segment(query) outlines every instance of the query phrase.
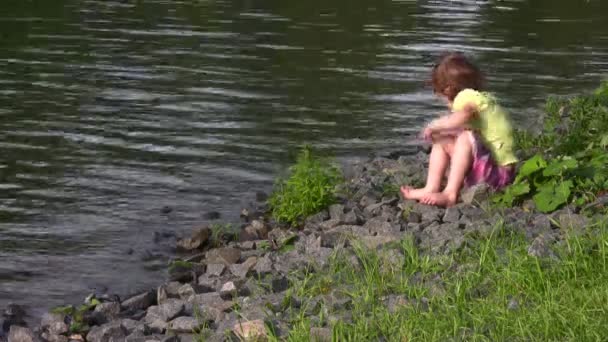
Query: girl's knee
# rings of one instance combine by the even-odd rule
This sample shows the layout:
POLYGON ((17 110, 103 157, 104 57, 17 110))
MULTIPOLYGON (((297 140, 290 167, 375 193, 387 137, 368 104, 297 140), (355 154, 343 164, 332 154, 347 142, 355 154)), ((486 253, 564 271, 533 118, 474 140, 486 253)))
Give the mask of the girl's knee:
POLYGON ((456 145, 461 145, 472 146, 471 132, 469 131, 464 131, 460 133, 456 139, 455 142, 456 145))

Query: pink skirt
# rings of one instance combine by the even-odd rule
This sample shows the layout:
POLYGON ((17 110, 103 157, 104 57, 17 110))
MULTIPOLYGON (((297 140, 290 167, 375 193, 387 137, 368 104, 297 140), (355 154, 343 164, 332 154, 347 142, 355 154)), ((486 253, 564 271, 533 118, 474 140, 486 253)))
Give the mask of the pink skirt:
POLYGON ((516 174, 516 170, 513 165, 501 166, 497 164, 488 148, 484 144, 481 138, 475 133, 467 130, 473 149, 473 162, 470 170, 465 179, 465 185, 469 187, 481 183, 486 183, 494 189, 499 190, 509 185, 514 181, 516 174))

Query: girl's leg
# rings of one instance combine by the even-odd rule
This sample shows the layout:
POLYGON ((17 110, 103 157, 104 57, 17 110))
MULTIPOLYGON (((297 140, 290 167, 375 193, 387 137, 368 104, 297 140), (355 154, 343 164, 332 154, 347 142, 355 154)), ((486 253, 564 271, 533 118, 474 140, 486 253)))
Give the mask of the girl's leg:
POLYGON ((451 144, 437 144, 439 143, 433 145, 429 161, 429 167, 426 184, 424 188, 415 189, 405 186, 401 186, 401 191, 404 198, 417 200, 430 193, 438 192, 441 186, 441 182, 447 168, 450 158, 447 152, 452 148, 451 144))
POLYGON ((465 131, 458 136, 455 143, 453 153, 451 159, 451 165, 447 184, 443 192, 427 193, 421 197, 420 202, 425 204, 441 206, 451 206, 455 204, 467 173, 472 165, 473 159, 473 150, 472 141, 470 137, 471 132, 465 131))

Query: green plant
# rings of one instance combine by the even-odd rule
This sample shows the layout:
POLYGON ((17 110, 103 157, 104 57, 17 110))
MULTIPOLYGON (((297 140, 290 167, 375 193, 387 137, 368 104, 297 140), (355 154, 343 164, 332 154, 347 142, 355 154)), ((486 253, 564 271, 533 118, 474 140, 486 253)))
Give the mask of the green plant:
POLYGON ((341 180, 341 176, 338 168, 332 165, 326 160, 315 156, 309 147, 305 147, 300 153, 295 164, 290 169, 290 176, 286 179, 279 179, 275 185, 275 189, 269 199, 269 203, 272 215, 275 220, 288 223, 292 225, 296 225, 307 216, 313 214, 335 202, 335 197, 334 190, 341 180))
POLYGON ((511 206, 528 198, 532 198, 537 208, 543 212, 551 212, 565 204, 572 203, 580 205, 594 199, 598 193, 608 188, 607 148, 608 144, 608 83, 604 83, 593 95, 580 96, 567 100, 550 99, 547 104, 547 115, 542 133, 537 136, 524 132, 517 133, 518 145, 526 149, 538 151, 535 155, 523 163, 513 184, 494 197, 494 202, 502 205, 511 206))

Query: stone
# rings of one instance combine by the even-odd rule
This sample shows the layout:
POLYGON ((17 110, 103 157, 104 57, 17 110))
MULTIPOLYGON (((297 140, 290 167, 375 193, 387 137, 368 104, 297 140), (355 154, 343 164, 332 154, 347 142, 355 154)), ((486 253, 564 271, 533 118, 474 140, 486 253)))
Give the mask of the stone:
POLYGON ((419 213, 412 211, 411 211, 403 218, 409 223, 421 223, 422 219, 422 217, 419 213))
POLYGON ((211 292, 209 293, 199 294, 195 295, 188 299, 188 303, 194 307, 207 306, 216 308, 224 312, 228 312, 232 310, 233 303, 229 301, 224 301, 221 297, 219 293, 215 292, 211 292))
POLYGON ((252 320, 254 321, 241 322, 237 323, 233 326, 232 331, 238 338, 242 340, 248 341, 267 340, 267 335, 266 328, 264 322, 261 320, 252 320))
POLYGON ((534 239, 528 249, 528 255, 533 256, 538 258, 543 257, 548 257, 551 253, 549 245, 550 241, 543 235, 541 235, 534 239))
POLYGON ((260 240, 261 239, 267 239, 269 230, 267 226, 263 221, 257 220, 252 220, 251 225, 254 230, 257 234, 260 240))
POLYGON ((258 259, 254 268, 255 271, 258 276, 262 276, 271 273, 273 269, 272 264, 273 266, 273 263, 271 259, 269 254, 267 254, 262 257, 258 259))
POLYGON ((8 336, 8 342, 34 342, 39 341, 31 330, 28 328, 15 325, 11 325, 8 336))
POLYGON ((149 291, 130 298, 122 302, 121 305, 122 310, 126 311, 133 312, 140 310, 145 310, 156 303, 156 296, 153 291, 149 291))
POLYGON ((177 241, 177 247, 182 250, 187 251, 198 249, 204 246, 204 244, 208 241, 211 234, 211 230, 207 227, 203 227, 195 230, 190 238, 181 239, 177 241))
POLYGON ((168 326, 170 330, 176 333, 191 333, 197 329, 202 325, 193 317, 178 317, 171 321, 168 326))
POLYGON ((157 290, 157 302, 158 304, 162 304, 166 302, 166 301, 169 297, 165 286, 159 286, 157 290))
POLYGON ((119 303, 115 302, 105 302, 100 304, 95 307, 95 311, 101 313, 108 321, 116 319, 119 315, 121 310, 121 307, 119 303))
POLYGON ((161 339, 161 342, 181 342, 181 340, 179 336, 174 335, 172 336, 166 336, 161 339))
POLYGON ((325 210, 323 210, 319 212, 306 218, 305 223, 306 226, 315 226, 329 219, 330 217, 329 213, 325 210))
POLYGON ((375 250, 380 248, 395 241, 399 241, 400 237, 396 235, 379 235, 377 236, 364 236, 360 238, 362 242, 368 249, 375 250))
POLYGON ((399 311, 403 308, 411 305, 411 303, 405 296, 401 295, 389 295, 387 301, 387 308, 390 313, 395 313, 399 311))
POLYGON ((219 263, 217 264, 207 264, 207 268, 206 272, 207 276, 212 277, 218 277, 222 275, 226 268, 225 264, 219 263))
POLYGON ((42 329, 52 335, 59 335, 67 333, 69 329, 68 325, 65 322, 66 316, 61 314, 55 313, 47 313, 43 315, 40 325, 42 329))
POLYGON ((246 278, 249 273, 253 270, 256 265, 257 261, 257 257, 253 256, 249 257, 246 261, 241 264, 236 264, 230 265, 230 267, 229 268, 232 274, 240 278, 246 278))
POLYGON ((222 282, 220 278, 216 277, 210 278, 205 273, 198 278, 198 284, 199 288, 206 289, 205 291, 197 291, 200 293, 213 292, 215 291, 221 286, 222 282))
POLYGON ((454 207, 450 207, 445 210, 445 213, 442 220, 443 222, 448 223, 458 222, 461 216, 461 213, 459 209, 454 207))
POLYGON ((231 280, 223 285, 219 292, 221 298, 225 300, 227 300, 231 299, 237 295, 237 289, 235 284, 231 280))
MULTIPOLYGON (((253 240, 251 241, 246 241, 239 244, 241 250, 243 250, 249 252, 252 250, 254 250, 256 247, 255 241, 253 240)), ((255 240, 257 240, 256 238, 255 240)))
POLYGON ((346 225, 358 225, 364 222, 364 216, 362 212, 357 208, 355 207, 343 216, 342 223, 346 225))
POLYGON ((47 342, 68 342, 68 337, 63 335, 52 335, 46 332, 42 332, 41 337, 47 342))
POLYGON ((229 247, 225 247, 221 248, 213 249, 208 251, 206 257, 207 263, 221 263, 227 266, 229 266, 236 263, 240 260, 241 256, 241 251, 235 248, 229 247))
POLYGON ((330 219, 333 220, 341 221, 343 217, 345 208, 344 209, 344 205, 338 204, 334 204, 329 206, 329 211, 330 219))
POLYGON ((378 217, 374 217, 366 222, 363 227, 368 230, 370 235, 392 235, 399 234, 401 228, 399 224, 394 224, 386 221, 386 218, 378 217))
POLYGON ((167 322, 177 317, 184 311, 185 307, 185 302, 181 300, 175 299, 170 299, 165 303, 157 306, 153 306, 148 309, 145 319, 146 322, 149 323, 159 320, 163 322, 167 322))
POLYGON ((559 214, 557 217, 557 221, 561 229, 581 229, 586 228, 589 224, 589 219, 585 216, 573 213, 566 213, 564 214, 559 214))
POLYGON ((519 309, 520 305, 519 306, 519 301, 516 299, 513 298, 509 300, 507 307, 508 310, 514 311, 519 309))
POLYGON ((122 326, 120 322, 113 322, 99 326, 95 326, 91 328, 86 337, 87 342, 105 342, 124 341, 126 338, 126 331, 122 326))
POLYGON ((318 226, 323 230, 328 230, 340 225, 341 224, 341 220, 337 219, 330 219, 330 220, 323 222, 318 226))
POLYGON ((178 290, 178 292, 179 298, 184 299, 188 298, 196 293, 196 292, 194 288, 191 284, 183 284, 178 290))
POLYGON ((144 325, 138 321, 131 319, 122 319, 121 321, 121 325, 122 325, 126 332, 126 334, 130 334, 137 330, 141 330, 143 333, 144 329, 144 325))
POLYGON ((469 205, 478 205, 483 202, 487 200, 491 194, 491 189, 486 183, 481 183, 462 190, 460 196, 462 202, 469 205))
POLYGON ((272 279, 271 284, 273 292, 277 293, 280 292, 286 291, 289 287, 289 282, 287 278, 283 276, 281 276, 272 279))
POLYGON ((216 220, 221 218, 221 213, 220 213, 217 211, 209 211, 203 215, 203 218, 207 220, 216 220))
POLYGON ((331 329, 327 328, 311 327, 310 330, 310 337, 311 341, 316 342, 331 342, 333 337, 333 334, 331 329))
POLYGON ((241 243, 257 240, 260 238, 258 234, 255 229, 251 226, 247 226, 240 232, 239 237, 239 242, 243 242, 241 243))

